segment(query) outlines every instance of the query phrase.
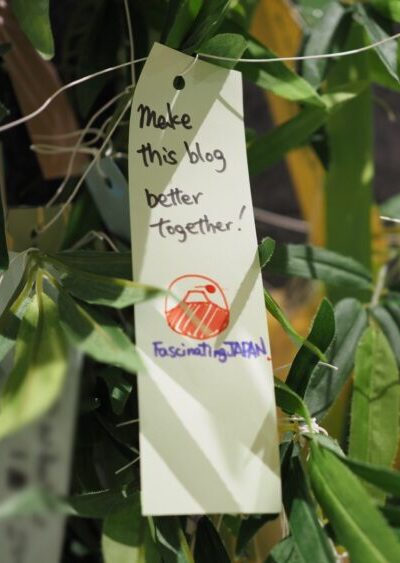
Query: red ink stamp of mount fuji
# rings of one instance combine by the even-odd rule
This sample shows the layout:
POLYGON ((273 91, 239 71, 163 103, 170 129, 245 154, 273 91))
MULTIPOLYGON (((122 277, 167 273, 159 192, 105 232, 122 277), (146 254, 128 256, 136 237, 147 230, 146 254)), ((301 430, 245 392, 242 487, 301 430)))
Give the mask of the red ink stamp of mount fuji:
POLYGON ((168 326, 176 333, 198 340, 205 340, 216 336, 221 333, 228 327, 230 315, 228 303, 222 289, 218 283, 209 277, 202 275, 187 274, 179 277, 172 282, 169 287, 170 295, 166 298, 165 313, 168 326))

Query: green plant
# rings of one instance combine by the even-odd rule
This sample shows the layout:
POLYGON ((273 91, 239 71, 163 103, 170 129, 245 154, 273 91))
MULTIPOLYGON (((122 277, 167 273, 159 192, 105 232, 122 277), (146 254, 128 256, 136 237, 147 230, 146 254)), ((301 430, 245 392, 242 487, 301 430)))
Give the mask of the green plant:
MULTIPOLYGON (((326 174, 326 248, 261 241, 259 252, 264 273, 320 281, 330 298, 321 302, 307 337, 298 334, 269 291, 265 292, 266 307, 299 348, 285 382, 275 380, 276 401, 287 419, 280 446, 283 495, 290 533, 269 554, 267 562, 335 561, 336 551, 346 550, 355 563, 395 562, 400 558, 400 474, 393 466, 399 440, 400 292, 398 240, 383 265, 374 259, 371 229, 373 161, 372 132, 373 84, 400 91, 397 46, 394 41, 352 58, 324 61, 306 60, 297 73, 282 63, 231 64, 259 87, 301 105, 301 113, 264 135, 249 135, 248 152, 250 174, 262 172, 298 146, 326 144, 328 151, 319 151, 326 174), (350 421, 337 441, 318 428, 351 379, 354 385, 348 411, 350 421)), ((36 248, 37 238, 23 253, 24 267, 0 318, 0 362, 14 349, 14 361, 0 396, 0 440, 46 413, 60 395, 71 344, 85 355, 71 495, 62 499, 41 490, 28 490, 0 505, 0 520, 23 514, 57 513, 70 516, 63 561, 140 561, 219 562, 250 559, 252 539, 272 515, 224 515, 219 518, 143 518, 140 513, 138 467, 134 462, 138 445, 137 426, 122 427, 121 422, 138 419, 135 372, 141 364, 133 343, 132 306, 166 291, 131 281, 130 242, 107 232, 118 252, 106 251, 104 243, 93 242, 89 232, 108 230, 87 190, 72 205, 62 251, 51 253, 36 248), (77 242, 85 241, 86 250, 73 250, 77 242)), ((248 29, 257 1, 201 0, 129 0, 136 57, 146 56, 154 38, 190 54, 201 52, 236 58, 268 58, 275 55, 252 36, 248 29)), ((66 81, 129 59, 129 35, 125 20, 125 3, 118 0, 84 0, 74 5, 58 60, 66 81)), ((324 53, 362 46, 388 36, 400 15, 395 1, 341 2, 334 0, 298 0, 298 9, 306 17, 303 53, 324 53), (309 18, 309 7, 322 9, 323 18, 309 18)), ((49 16, 49 0, 15 0, 11 3, 21 26, 36 49, 46 57, 54 55, 49 16)), ((82 120, 99 109, 104 100, 131 86, 129 68, 87 83, 70 95, 74 108, 82 120)), ((126 152, 127 128, 120 122, 132 96, 131 88, 94 123, 112 137, 114 152, 126 152)), ((6 225, 0 208, 0 272, 13 277, 18 259, 7 251, 6 225)), ((20 203, 41 202, 41 190, 34 186, 14 198, 20 203)), ((3 75, 4 97, 0 115, 4 120, 13 101, 12 88, 3 75)), ((397 216, 400 205, 397 197, 382 205, 383 215, 397 216)), ((16 134, 22 150, 27 152, 25 138, 16 134)), ((4 56, 10 46, 0 44, 0 56, 4 56)), ((4 137, 6 148, 15 139, 4 137)), ((104 154, 106 143, 97 145, 104 154)))

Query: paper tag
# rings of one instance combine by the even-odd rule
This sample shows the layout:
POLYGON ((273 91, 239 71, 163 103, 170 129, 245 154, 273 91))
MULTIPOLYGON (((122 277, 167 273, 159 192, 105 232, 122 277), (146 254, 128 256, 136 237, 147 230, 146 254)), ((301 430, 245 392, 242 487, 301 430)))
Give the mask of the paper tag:
POLYGON ((130 239, 129 201, 128 184, 123 174, 114 161, 109 157, 105 157, 98 162, 98 166, 92 167, 86 178, 89 189, 95 201, 100 214, 108 229, 114 234, 126 240, 130 239))
MULTIPOLYGON (((75 424, 81 364, 81 354, 71 350, 64 388, 60 399, 50 412, 35 423, 0 442, 0 504, 15 494, 36 486, 59 495, 68 494, 73 445, 73 437, 75 424)), ((53 514, 30 517, 18 516, 0 522, 0 561, 10 563, 36 563, 41 560, 56 563, 60 560, 64 537, 65 517, 53 514)), ((4 275, 0 282, 0 315, 21 277, 26 257, 25 253, 17 256, 11 254, 12 266, 4 275)), ((0 390, 12 366, 12 353, 0 365, 0 390)))
POLYGON ((155 43, 136 88, 132 109, 130 131, 130 194, 134 279, 170 289, 171 295, 138 305, 135 312, 137 345, 142 354, 146 372, 139 374, 141 476, 143 513, 147 515, 221 513, 278 513, 281 508, 281 496, 276 418, 271 361, 247 165, 243 118, 241 74, 198 61, 184 77, 185 87, 178 91, 174 86, 174 79, 188 68, 193 58, 155 43))

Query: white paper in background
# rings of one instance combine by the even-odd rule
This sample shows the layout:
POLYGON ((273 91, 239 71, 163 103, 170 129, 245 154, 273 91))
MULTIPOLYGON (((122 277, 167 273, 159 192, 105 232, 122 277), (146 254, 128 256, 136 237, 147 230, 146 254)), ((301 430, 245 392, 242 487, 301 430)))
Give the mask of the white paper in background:
POLYGON ((97 165, 91 168, 86 178, 87 184, 101 216, 110 231, 125 240, 130 240, 129 200, 128 185, 127 181, 118 166, 111 157, 105 157, 99 161, 97 165))
MULTIPOLYGON (((69 486, 80 372, 81 366, 81 355, 71 350, 64 388, 61 398, 48 414, 35 423, 4 440, 0 440, 0 504, 15 494, 22 491, 26 488, 39 486, 57 494, 64 495, 68 493, 69 486)), ((0 522, 0 563, 37 563, 43 561, 54 563, 59 563, 64 539, 65 517, 53 514, 44 516, 26 517, 20 516, 0 522)), ((22 275, 24 255, 11 255, 12 267, 4 276, 0 284, 0 315, 22 275)), ((0 389, 3 384, 6 376, 12 365, 11 353, 0 366, 0 389)))
POLYGON ((184 77, 186 87, 178 92, 173 85, 174 78, 188 68, 193 58, 155 43, 137 86, 133 102, 130 128, 129 171, 134 280, 170 289, 179 300, 161 298, 138 305, 135 310, 137 344, 143 356, 146 372, 139 374, 139 391, 142 503, 143 514, 150 515, 220 513, 279 513, 281 508, 281 494, 273 380, 265 311, 247 166, 244 130, 241 74, 198 61, 184 77))

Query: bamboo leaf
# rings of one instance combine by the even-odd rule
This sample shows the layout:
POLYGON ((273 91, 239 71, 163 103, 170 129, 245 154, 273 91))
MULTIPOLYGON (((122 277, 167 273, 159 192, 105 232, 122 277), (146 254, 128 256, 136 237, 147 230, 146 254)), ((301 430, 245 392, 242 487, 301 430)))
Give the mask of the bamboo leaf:
POLYGON ((132 377, 127 376, 121 369, 110 366, 98 372, 98 376, 103 379, 108 389, 112 409, 115 414, 121 415, 126 405, 128 399, 131 394, 133 387, 132 377))
MULTIPOLYGON (((223 33, 214 36, 201 45, 201 53, 210 54, 239 59, 243 54, 248 44, 243 36, 239 34, 229 33, 223 33)), ((215 60, 214 63, 229 69, 236 67, 236 62, 232 61, 215 60)))
POLYGON ((289 536, 277 543, 270 553, 265 563, 307 563, 300 555, 297 550, 294 540, 292 536, 289 536))
POLYGON ((379 305, 372 308, 371 311, 372 315, 377 322, 381 328, 391 347, 392 351, 396 357, 397 365, 400 366, 400 331, 399 327, 391 314, 387 308, 379 305))
POLYGON ((38 292, 27 308, 19 330, 15 354, 15 365, 5 385, 1 396, 0 411, 0 438, 18 430, 25 425, 33 421, 47 411, 57 399, 62 389, 67 366, 68 350, 62 330, 60 326, 56 306, 45 294, 38 292))
POLYGON ((230 8, 231 0, 206 0, 203 4, 192 28, 190 35, 184 42, 182 46, 182 49, 188 52, 192 52, 198 49, 200 45, 206 42, 209 38, 214 36, 221 25, 227 13, 230 8))
POLYGON ((158 288, 119 278, 114 278, 83 272, 74 272, 62 274, 62 286, 69 292, 76 297, 91 304, 104 305, 119 309, 127 307, 161 295, 166 292, 158 288))
POLYGON ((58 296, 58 304, 61 323, 72 344, 76 345, 79 349, 97 361, 118 366, 131 373, 135 373, 143 367, 134 345, 115 321, 95 308, 75 302, 69 295, 61 291, 58 296))
POLYGON ((230 563, 230 559, 218 533, 214 526, 207 516, 203 516, 198 523, 196 533, 196 540, 194 554, 194 559, 196 563, 230 563))
POLYGON ((372 288, 372 280, 369 271, 361 264, 352 258, 323 248, 315 247, 308 245, 297 245, 293 244, 281 245, 277 244, 273 255, 267 266, 267 270, 276 273, 283 275, 297 276, 312 279, 317 279, 331 286, 335 287, 356 288, 369 293, 372 288))
MULTIPOLYGON (((356 260, 369 271, 371 267, 371 230, 370 211, 372 203, 373 153, 372 112, 372 89, 368 87, 352 100, 340 107, 327 121, 326 127, 329 150, 329 167, 326 182, 326 219, 327 249, 345 255, 356 260)), ((362 54, 355 57, 343 58, 334 65, 328 76, 328 91, 350 81, 369 81, 368 58, 362 54)), ((362 45, 364 41, 363 30, 354 24, 348 42, 343 48, 348 49, 362 45)), ((353 287, 348 287, 351 293, 340 288, 329 291, 329 295, 334 302, 344 297, 359 297, 358 287, 355 282, 353 287)))
POLYGON ((165 44, 172 48, 178 49, 182 42, 189 32, 196 19, 203 4, 203 0, 173 0, 170 2, 169 13, 166 22, 164 35, 166 35, 165 44))
POLYGON ((383 466, 359 461, 352 459, 353 458, 343 456, 341 459, 358 477, 390 495, 396 496, 400 499, 400 472, 383 466))
POLYGON ((380 211, 382 215, 394 218, 400 218, 400 195, 396 195, 384 201, 380 206, 380 211))
POLYGON ((303 145, 309 143, 310 137, 317 129, 323 125, 327 118, 327 113, 326 109, 317 107, 306 107, 293 118, 263 135, 258 136, 248 144, 248 162, 250 175, 256 175, 274 164, 283 158, 286 153, 303 145))
POLYGON ((260 268, 264 268, 271 258, 275 250, 276 243, 272 238, 266 237, 261 243, 258 248, 258 252, 260 264, 260 268))
MULTIPOLYGON (((396 454, 398 439, 400 396, 400 388, 396 361, 389 344, 379 326, 371 326, 365 330, 357 348, 351 412, 351 421, 349 447, 349 454, 354 460, 390 467, 396 454)), ((382 497, 376 492, 377 499, 382 497)))
POLYGON ((400 22, 400 5, 398 0, 367 0, 368 4, 370 5, 384 16, 396 22, 400 22))
POLYGON ((52 58, 54 54, 54 45, 49 14, 49 0, 12 0, 11 5, 21 27, 37 51, 41 54, 43 58, 48 59, 52 58))
POLYGON ((353 367, 357 344, 367 324, 367 314, 359 301, 349 298, 338 303, 335 308, 335 317, 336 335, 327 354, 329 362, 338 368, 337 372, 319 364, 311 375, 304 397, 305 402, 313 416, 320 420, 324 417, 342 389, 353 367))
POLYGON ((17 516, 35 516, 47 514, 59 514, 81 518, 96 519, 102 519, 113 513, 118 512, 129 504, 137 495, 129 487, 125 487, 121 490, 107 490, 87 493, 65 498, 59 497, 48 491, 37 487, 32 487, 15 494, 0 505, 0 521, 17 516))
MULTIPOLYGON (((262 88, 286 99, 294 101, 301 101, 308 104, 324 108, 325 104, 314 88, 305 80, 289 68, 288 66, 281 62, 272 63, 238 63, 235 68, 241 72, 245 78, 256 84, 262 88)), ((275 58, 277 56, 273 52, 232 21, 224 23, 223 30, 224 32, 241 34, 247 42, 247 49, 242 57, 253 59, 275 58)))
MULTIPOLYGON (((66 267, 72 270, 79 270, 87 273, 91 273, 109 277, 113 277, 132 280, 132 265, 131 252, 123 252, 119 253, 115 252, 77 251, 76 251, 74 252, 65 252, 47 256, 50 260, 54 259, 59 263, 59 267, 66 267)), ((46 261, 46 255, 42 258, 46 261)))
POLYGON ((279 407, 285 412, 291 414, 295 414, 299 415, 304 418, 306 422, 310 424, 311 420, 309 412, 305 404, 301 398, 288 386, 283 382, 275 377, 274 381, 276 402, 278 407, 279 407))
POLYGON ((400 544, 395 534, 387 524, 382 516, 357 478, 330 450, 323 449, 312 441, 310 445, 311 453, 308 462, 309 474, 313 491, 318 501, 329 520, 336 534, 338 541, 348 549, 351 560, 357 563, 386 563, 397 560, 400 552, 400 544))
MULTIPOLYGON (((313 321, 312 327, 306 341, 313 343, 320 350, 325 353, 332 342, 335 335, 335 322, 334 311, 329 301, 325 298, 321 304, 313 321)), ((317 356, 311 352, 309 348, 303 345, 296 355, 292 364, 286 380, 287 385, 299 395, 304 396, 310 377, 319 360, 317 356)))
POLYGON ((325 123, 329 115, 334 113, 340 106, 352 100, 367 87, 368 83, 363 81, 349 83, 320 97, 326 107, 306 107, 292 118, 263 135, 255 136, 248 144, 248 156, 249 170, 251 175, 257 174, 279 161, 290 151, 310 143, 311 135, 325 123))
MULTIPOLYGON (((102 552, 105 563, 151 563, 162 563, 159 557, 150 559, 149 554, 150 546, 146 546, 146 536, 148 542, 150 538, 147 521, 141 516, 139 495, 135 495, 137 496, 131 500, 130 505, 116 513, 112 514, 105 519, 103 528, 102 545, 102 552)), ((156 554, 154 546, 151 546, 151 551, 156 554)))
MULTIPOLYGON (((342 19, 346 12, 342 5, 335 2, 331 2, 324 11, 322 16, 318 22, 312 29, 312 31, 304 49, 304 56, 327 53, 332 51, 331 46, 334 35, 342 19)), ((303 67, 303 76, 312 86, 317 87, 321 84, 328 62, 327 60, 315 59, 304 60, 303 67)))
POLYGON ((290 459, 290 470, 288 474, 286 497, 289 497, 289 502, 285 502, 285 509, 288 516, 291 533, 298 553, 305 562, 309 560, 309 554, 312 553, 314 559, 320 563, 334 563, 336 560, 333 553, 332 548, 325 533, 322 528, 317 517, 315 503, 311 496, 299 458, 295 456, 290 459))
POLYGON ((282 310, 269 292, 264 288, 264 296, 265 304, 267 309, 278 321, 287 334, 288 334, 297 345, 301 346, 305 346, 312 352, 322 361, 326 361, 325 355, 312 343, 302 337, 294 328, 291 324, 282 310))
MULTIPOLYGON (((355 18, 364 28, 369 39, 373 43, 378 42, 389 37, 389 36, 379 24, 369 11, 362 5, 359 4, 355 6, 355 18)), ((396 81, 399 81, 397 69, 397 44, 394 40, 377 46, 375 49, 379 57, 389 73, 396 81)))

